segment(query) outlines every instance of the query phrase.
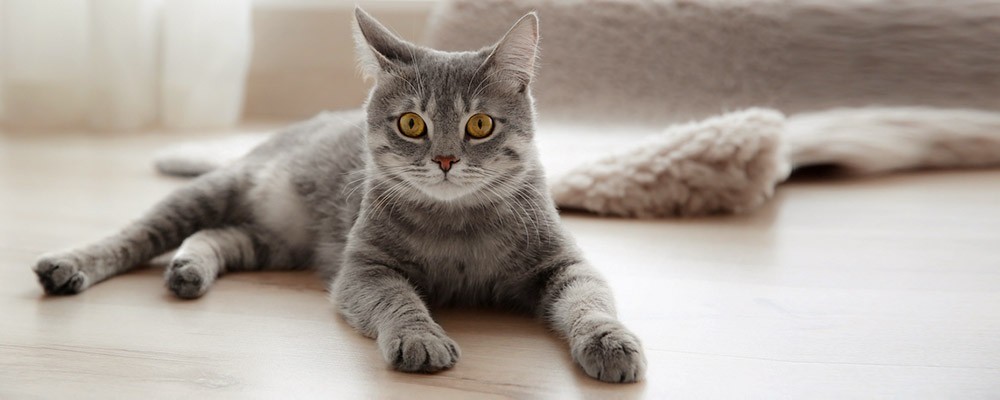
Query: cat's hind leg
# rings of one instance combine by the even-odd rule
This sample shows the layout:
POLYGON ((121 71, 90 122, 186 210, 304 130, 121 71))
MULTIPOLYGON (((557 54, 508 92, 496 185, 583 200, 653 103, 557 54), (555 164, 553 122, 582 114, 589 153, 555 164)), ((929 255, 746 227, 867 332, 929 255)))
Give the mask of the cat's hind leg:
POLYGON ((290 269, 302 265, 305 258, 303 254, 297 254, 279 238, 262 228, 246 225, 202 230, 186 239, 176 253, 165 272, 165 277, 168 288, 177 296, 183 298, 196 298, 204 295, 218 276, 226 272, 244 270, 275 269, 290 269))
POLYGON ((82 291, 96 283, 126 271, 160 254, 177 247, 186 237, 206 227, 221 226, 227 218, 238 210, 243 181, 241 176, 231 171, 219 171, 199 178, 172 193, 139 219, 115 234, 87 246, 46 254, 37 261, 33 269, 45 291, 50 294, 74 294, 82 291))

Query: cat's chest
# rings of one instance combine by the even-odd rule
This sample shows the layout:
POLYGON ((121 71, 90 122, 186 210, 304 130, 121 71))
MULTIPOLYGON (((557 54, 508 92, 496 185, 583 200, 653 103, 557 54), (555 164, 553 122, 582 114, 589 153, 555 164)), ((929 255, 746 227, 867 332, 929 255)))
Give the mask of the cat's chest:
POLYGON ((436 240, 429 238, 412 239, 407 242, 413 244, 414 256, 404 267, 410 281, 420 288, 430 302, 437 304, 477 304, 487 302, 495 296, 493 292, 498 282, 506 281, 523 269, 523 263, 515 250, 503 242, 492 240, 477 240, 473 237, 451 238, 436 240))
POLYGON ((546 238, 548 230, 545 225, 525 225, 529 219, 513 217, 496 210, 483 213, 470 212, 466 213, 425 212, 415 207, 394 209, 390 207, 375 221, 368 221, 358 230, 362 232, 359 238, 378 248, 380 253, 397 265, 393 267, 403 273, 435 303, 480 302, 495 298, 499 287, 522 276, 547 254, 554 243, 546 238))
POLYGON ((429 230, 415 236, 406 239, 413 256, 429 269, 442 271, 453 270, 464 271, 468 273, 476 273, 489 274, 507 268, 515 251, 514 245, 503 235, 498 232, 478 231, 457 231, 445 232, 429 230))
POLYGON ((504 230, 493 228, 437 226, 429 223, 413 231, 389 246, 402 246, 411 278, 428 286, 453 288, 461 291, 463 287, 472 288, 484 287, 523 268, 522 254, 524 249, 519 249, 519 243, 510 239, 504 230))

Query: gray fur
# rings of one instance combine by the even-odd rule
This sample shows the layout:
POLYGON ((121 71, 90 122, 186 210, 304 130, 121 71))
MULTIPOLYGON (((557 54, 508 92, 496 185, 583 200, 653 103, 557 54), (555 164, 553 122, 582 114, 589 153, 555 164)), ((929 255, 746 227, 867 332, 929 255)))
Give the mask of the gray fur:
POLYGON ((460 354, 458 346, 431 317, 428 306, 463 305, 498 307, 537 314, 568 339, 573 357, 590 376, 610 382, 631 382, 641 379, 646 364, 638 339, 617 320, 610 291, 603 279, 584 261, 570 236, 562 228, 534 147, 534 111, 529 85, 536 57, 537 21, 533 13, 523 17, 497 45, 473 52, 447 53, 417 47, 398 39, 359 8, 357 34, 362 67, 376 81, 364 112, 328 113, 288 129, 232 165, 199 178, 161 202, 151 212, 119 233, 94 245, 42 257, 35 269, 47 293, 72 294, 180 245, 166 273, 169 289, 182 298, 201 297, 220 273, 237 269, 292 268, 315 265, 331 278, 331 295, 345 319, 362 333, 375 339, 386 361, 398 370, 428 372, 453 367, 460 354), (405 112, 416 112, 427 122, 427 137, 410 139, 397 131, 396 120, 405 112), (494 116, 495 132, 483 140, 465 136, 465 122, 476 112, 494 116), (436 155, 453 155, 459 159, 446 174, 431 159, 436 155))

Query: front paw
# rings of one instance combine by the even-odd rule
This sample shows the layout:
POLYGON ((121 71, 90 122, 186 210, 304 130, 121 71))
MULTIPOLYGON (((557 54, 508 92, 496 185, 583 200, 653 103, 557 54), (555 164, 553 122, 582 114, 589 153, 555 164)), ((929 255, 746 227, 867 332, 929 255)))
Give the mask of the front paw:
POLYGON ((51 255, 42 257, 35 265, 33 269, 37 276, 40 283, 47 294, 60 295, 76 294, 82 291, 90 284, 90 280, 81 270, 76 260, 72 257, 66 256, 51 255))
POLYGON ((423 323, 408 327, 386 334, 379 334, 378 339, 378 344, 384 358, 395 369, 406 372, 433 372, 451 368, 457 361, 460 355, 460 351, 456 343, 445 334, 442 328, 435 323, 423 323))
POLYGON ((572 354, 575 361, 580 364, 588 375, 605 382, 620 383, 636 382, 642 379, 646 368, 646 361, 639 339, 619 323, 615 321, 610 323, 602 324, 589 333, 578 336, 571 345, 572 354))

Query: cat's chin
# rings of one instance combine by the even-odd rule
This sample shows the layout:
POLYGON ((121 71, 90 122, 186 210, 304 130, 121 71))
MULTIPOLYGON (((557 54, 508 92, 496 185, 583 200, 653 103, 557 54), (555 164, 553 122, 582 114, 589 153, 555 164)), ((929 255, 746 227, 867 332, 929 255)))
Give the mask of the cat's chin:
POLYGON ((464 200, 470 196, 476 189, 467 185, 461 185, 448 181, 441 181, 433 184, 423 186, 419 189, 422 193, 434 200, 442 202, 454 202, 464 200))

